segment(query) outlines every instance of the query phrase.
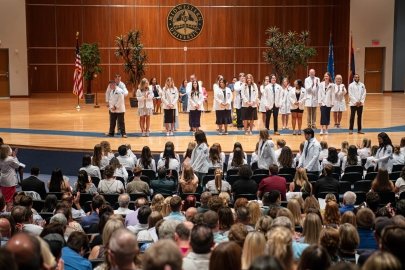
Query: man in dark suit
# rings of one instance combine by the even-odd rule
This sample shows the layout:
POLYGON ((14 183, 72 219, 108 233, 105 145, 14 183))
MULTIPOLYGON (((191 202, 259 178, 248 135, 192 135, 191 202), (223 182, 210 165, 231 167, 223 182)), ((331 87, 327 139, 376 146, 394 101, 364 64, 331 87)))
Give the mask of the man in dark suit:
POLYGON ((314 186, 314 195, 319 196, 317 195, 321 192, 326 192, 335 193, 333 194, 339 193, 339 184, 338 180, 331 176, 334 170, 333 166, 331 164, 327 164, 324 166, 323 173, 323 177, 317 180, 314 186))
POLYGON ((260 199, 264 193, 269 192, 273 190, 277 190, 280 192, 282 201, 286 201, 286 179, 277 175, 278 173, 278 166, 274 164, 271 164, 269 168, 270 176, 268 177, 263 179, 259 184, 257 195, 260 199))
POLYGON ((32 167, 31 170, 31 176, 27 178, 22 181, 21 186, 23 191, 34 191, 38 193, 41 197, 41 199, 45 199, 46 195, 45 183, 41 180, 38 177, 40 171, 38 167, 32 167))

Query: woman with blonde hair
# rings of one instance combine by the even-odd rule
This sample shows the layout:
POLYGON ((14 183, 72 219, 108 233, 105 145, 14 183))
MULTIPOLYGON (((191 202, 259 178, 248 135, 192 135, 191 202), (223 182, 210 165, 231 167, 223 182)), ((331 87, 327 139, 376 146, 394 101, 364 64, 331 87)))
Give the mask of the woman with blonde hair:
POLYGON ((164 112, 164 121, 166 128, 166 136, 174 136, 173 132, 175 129, 175 122, 177 111, 177 104, 179 96, 179 94, 178 90, 174 85, 173 79, 169 76, 166 80, 165 86, 163 87, 162 96, 162 100, 164 112))
POLYGON ((154 107, 153 101, 154 95, 152 88, 149 87, 149 81, 145 78, 143 78, 140 83, 136 92, 136 96, 138 101, 138 114, 140 118, 140 127, 142 132, 142 136, 144 136, 148 137, 150 133, 150 117, 153 113, 154 107))
POLYGON ((181 192, 184 193, 195 193, 198 186, 198 178, 194 173, 193 169, 190 165, 186 165, 183 169, 179 182, 179 184, 181 188, 181 192))
POLYGON ((110 160, 114 157, 114 153, 112 152, 110 143, 107 141, 102 141, 101 140, 100 145, 102 149, 102 155, 100 163, 100 170, 104 170, 107 165, 109 165, 110 160))
POLYGON ((105 252, 108 248, 108 244, 113 233, 117 230, 121 228, 124 228, 124 223, 123 225, 122 220, 116 219, 109 219, 105 225, 103 230, 102 233, 102 245, 97 245, 93 247, 90 254, 88 258, 90 260, 97 259, 101 259, 105 257, 105 252))
POLYGON ((364 270, 399 270, 403 269, 400 262, 395 256, 388 252, 381 251, 377 251, 374 253, 367 259, 362 268, 364 270))
POLYGON ((366 159, 371 156, 371 140, 367 138, 363 138, 362 141, 361 145, 358 145, 358 151, 357 149, 358 155, 359 155, 361 159, 366 159))
POLYGON ((266 241, 264 234, 260 232, 250 232, 247 236, 244 243, 242 253, 242 270, 247 270, 255 259, 256 258, 262 255, 265 253, 266 241))
POLYGON ((340 239, 339 248, 339 255, 341 259, 345 261, 356 262, 355 256, 357 248, 359 247, 360 239, 357 229, 351 224, 347 223, 339 225, 339 235, 340 239))
POLYGON ((208 191, 212 193, 217 194, 221 192, 226 192, 231 193, 231 186, 228 182, 223 180, 223 172, 221 168, 217 168, 214 173, 214 180, 212 180, 208 181, 205 187, 205 191, 208 191))
POLYGON ((152 211, 155 211, 162 212, 164 203, 164 199, 165 199, 162 194, 155 194, 152 199, 151 206, 152 211))
POLYGON ((229 193, 227 192, 220 192, 218 196, 219 198, 223 200, 224 204, 224 206, 228 206, 230 202, 230 200, 231 198, 229 193))
POLYGON ((302 192, 304 196, 304 192, 307 196, 308 195, 312 194, 312 186, 308 179, 306 171, 304 168, 298 168, 296 171, 293 181, 293 182, 290 183, 289 187, 289 191, 292 192, 302 192))
POLYGON ((294 223, 295 226, 302 226, 302 219, 301 206, 298 200, 296 199, 292 199, 288 202, 287 207, 287 209, 289 209, 293 215, 294 223))
POLYGON ((342 76, 339 74, 335 76, 335 84, 336 82, 334 89, 334 98, 333 105, 331 110, 333 113, 334 121, 334 125, 336 128, 340 128, 340 124, 342 119, 342 113, 347 110, 346 109, 346 105, 345 96, 347 93, 345 86, 342 82, 342 76))
POLYGON ((252 130, 254 125, 254 121, 257 120, 257 107, 259 103, 259 92, 257 86, 254 82, 253 77, 250 73, 246 77, 246 81, 245 85, 241 88, 242 108, 242 118, 244 125, 245 135, 252 135, 252 130))
POLYGON ((263 233, 266 238, 267 236, 267 232, 270 231, 272 223, 273 223, 273 218, 269 216, 265 215, 267 216, 261 216, 257 222, 255 226, 255 230, 258 232, 259 232, 263 233))
POLYGON ((347 141, 342 141, 341 145, 341 149, 339 153, 338 152, 338 157, 340 161, 341 164, 343 162, 343 158, 346 156, 347 156, 349 146, 349 142, 347 141))
POLYGON ((321 230, 322 230, 322 223, 320 218, 317 214, 313 213, 308 213, 305 218, 303 225, 303 232, 304 242, 310 244, 310 245, 314 244, 318 244, 321 230))
POLYGON ((268 239, 267 243, 268 251, 268 255, 272 256, 278 259, 284 267, 285 270, 290 270, 294 268, 293 257, 292 239, 292 235, 290 230, 284 227, 278 226, 268 232, 268 239))
POLYGON ((256 201, 249 201, 248 206, 247 206, 249 211, 250 219, 250 224, 254 227, 259 219, 262 215, 259 203, 256 201))
POLYGON ((162 210, 161 212, 163 217, 164 217, 168 216, 171 212, 170 203, 170 199, 171 201, 172 196, 169 196, 164 199, 163 204, 162 210))

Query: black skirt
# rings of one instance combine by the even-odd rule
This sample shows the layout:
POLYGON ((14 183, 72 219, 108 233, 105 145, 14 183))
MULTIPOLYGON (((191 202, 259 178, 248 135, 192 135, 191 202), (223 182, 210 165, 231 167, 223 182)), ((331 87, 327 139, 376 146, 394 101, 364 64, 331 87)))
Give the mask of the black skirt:
POLYGON ((256 120, 258 119, 257 114, 257 108, 255 107, 242 107, 242 120, 256 120))
POLYGON ((175 109, 164 109, 164 123, 174 123, 175 121, 175 109))
POLYGON ((321 106, 320 109, 321 113, 321 117, 320 124, 323 125, 329 125, 330 123, 330 117, 331 107, 323 106, 321 106))
POLYGON ((294 113, 302 113, 305 111, 303 110, 302 110, 298 108, 296 109, 291 109, 291 112, 294 113))
POLYGON ((190 110, 189 113, 189 117, 190 127, 194 128, 198 128, 200 127, 201 111, 199 110, 190 110))
POLYGON ((231 124, 232 122, 231 114, 231 110, 217 110, 216 113, 216 124, 218 125, 227 124, 231 124))

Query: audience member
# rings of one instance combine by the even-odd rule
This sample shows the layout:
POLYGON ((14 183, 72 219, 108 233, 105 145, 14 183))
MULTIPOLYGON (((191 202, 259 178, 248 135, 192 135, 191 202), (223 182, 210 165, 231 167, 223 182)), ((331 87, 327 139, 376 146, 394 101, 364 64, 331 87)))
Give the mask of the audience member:
POLYGON ((40 171, 38 167, 32 167, 31 170, 31 174, 28 178, 24 179, 21 183, 21 187, 23 191, 34 191, 38 193, 40 195, 41 199, 45 199, 46 195, 45 183, 41 180, 38 178, 39 174, 40 171))
POLYGON ((163 218, 166 220, 177 220, 182 222, 186 220, 186 219, 182 212, 181 213, 182 202, 181 198, 178 196, 173 196, 170 201, 170 207, 171 211, 169 215, 163 218))
POLYGON ((136 235, 141 231, 149 229, 148 228, 148 219, 151 213, 152 212, 150 207, 147 205, 143 205, 145 206, 140 207, 138 211, 138 222, 136 225, 132 226, 127 226, 127 227, 130 231, 136 235))
POLYGON ((114 210, 114 214, 126 215, 131 213, 135 211, 128 209, 129 204, 130 200, 130 198, 128 194, 126 193, 122 194, 120 194, 118 198, 118 205, 119 205, 118 209, 114 210))
POLYGON ((356 195, 355 193, 351 191, 348 191, 343 194, 343 206, 339 208, 340 214, 343 214, 348 211, 354 211, 354 207, 356 200, 356 195))
POLYGON ((209 264, 209 270, 215 270, 219 269, 224 270, 241 270, 241 265, 242 249, 239 245, 232 241, 228 242, 224 242, 219 244, 212 252, 209 264))
POLYGON ((232 191, 235 195, 242 194, 256 194, 257 190, 257 183, 253 180, 251 178, 252 174, 253 174, 251 169, 249 165, 242 165, 239 170, 239 178, 232 186, 232 191))
MULTIPOLYGON (((13 254, 19 270, 32 269, 42 269, 42 258, 40 252, 39 253, 40 248, 40 244, 37 238, 29 234, 25 233, 19 233, 11 237, 5 248, 13 254)), ((9 265, 6 266, 8 267, 3 269, 9 269, 9 265)), ((9 264, 12 265, 12 262, 9 264)))
POLYGON ((157 242, 147 249, 143 257, 142 264, 142 269, 145 270, 182 270, 182 256, 180 251, 173 240, 165 239, 167 240, 161 240, 157 242))
POLYGON ((320 192, 328 192, 336 194, 340 193, 339 192, 339 181, 333 177, 332 178, 332 174, 334 170, 333 166, 330 164, 326 164, 323 169, 323 177, 317 180, 314 186, 314 190, 313 192, 316 197, 319 197, 320 192))
POLYGON ((163 194, 168 195, 172 195, 175 191, 177 187, 175 182, 169 179, 167 179, 166 174, 167 176, 167 171, 165 167, 159 167, 158 170, 158 179, 156 180, 152 180, 150 183, 151 187, 153 190, 154 194, 160 193, 163 194))
POLYGON ((202 225, 197 225, 192 228, 190 236, 190 243, 192 250, 184 257, 183 262, 183 269, 198 270, 208 270, 209 266, 211 253, 211 249, 214 245, 214 237, 212 232, 210 228, 206 226, 202 225))
POLYGON ((269 170, 270 176, 266 178, 262 179, 262 180, 259 184, 257 195, 260 198, 262 198, 263 194, 267 192, 269 192, 273 190, 277 190, 280 192, 282 201, 286 201, 286 179, 283 177, 278 176, 278 166, 274 164, 270 165, 269 170))
MULTIPOLYGON (((148 204, 147 198, 141 197, 135 201, 135 211, 133 212, 128 213, 125 218, 125 225, 126 227, 130 226, 134 226, 139 223, 138 218, 138 212, 140 208, 141 207, 148 204)), ((153 206, 151 207, 153 211, 153 206)), ((152 203, 153 204, 153 200, 152 203)))
POLYGON ((116 180, 114 174, 115 170, 114 169, 111 165, 107 165, 104 171, 104 173, 105 179, 104 179, 100 181, 98 186, 98 190, 100 193, 111 194, 119 194, 124 192, 124 187, 123 183, 119 180, 116 180))
POLYGON ((254 232, 250 232, 247 236, 245 240, 242 252, 241 265, 242 263, 242 269, 249 269, 252 263, 256 258, 265 254, 266 243, 266 239, 264 234, 261 232, 256 232, 258 231, 254 232))
POLYGON ((135 237, 129 230, 123 229, 119 229, 112 233, 109 243, 107 256, 111 269, 124 270, 134 270, 138 269, 134 262, 136 258, 139 251, 138 245, 137 241, 135 237))
POLYGON ((78 232, 73 232, 69 237, 67 241, 67 245, 62 249, 62 258, 64 262, 66 270, 81 270, 92 269, 92 265, 88 260, 83 257, 88 247, 88 241, 87 237, 84 233, 78 232))
POLYGON ((362 249, 374 249, 374 250, 378 249, 378 246, 374 236, 374 231, 373 231, 375 223, 375 216, 373 212, 369 209, 367 208, 363 208, 358 211, 357 210, 356 217, 357 229, 360 239, 359 248, 362 249))

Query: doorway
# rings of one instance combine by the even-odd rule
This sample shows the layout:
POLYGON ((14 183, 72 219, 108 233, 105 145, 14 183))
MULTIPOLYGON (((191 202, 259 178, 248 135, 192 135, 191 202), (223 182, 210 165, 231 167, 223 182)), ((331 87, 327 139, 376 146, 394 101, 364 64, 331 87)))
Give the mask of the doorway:
POLYGON ((365 47, 365 57, 364 78, 364 82, 368 93, 383 93, 383 87, 384 65, 385 51, 385 47, 365 47))
POLYGON ((6 98, 10 97, 10 93, 9 66, 9 50, 7 49, 0 49, 0 98, 6 98))

